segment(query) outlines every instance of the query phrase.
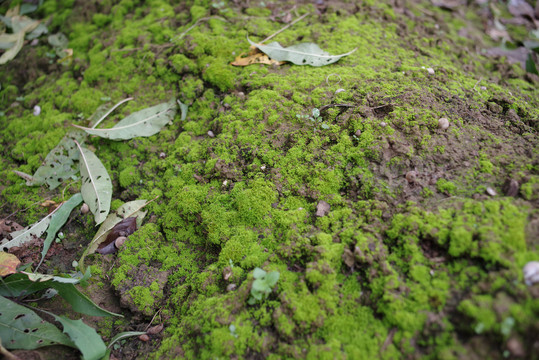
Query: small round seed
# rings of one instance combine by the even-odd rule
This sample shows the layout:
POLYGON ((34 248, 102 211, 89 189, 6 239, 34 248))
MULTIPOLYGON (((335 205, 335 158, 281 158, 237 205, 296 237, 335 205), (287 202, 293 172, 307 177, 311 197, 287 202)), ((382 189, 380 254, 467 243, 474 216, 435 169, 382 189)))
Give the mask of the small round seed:
POLYGON ((438 120, 438 127, 443 130, 446 130, 449 126, 449 120, 447 118, 443 117, 438 120))
POLYGON ((116 238, 115 243, 115 247, 119 249, 119 248, 123 246, 123 245, 127 239, 127 237, 123 236, 119 236, 121 237, 116 238))
POLYGON ((417 176, 417 172, 412 170, 407 172, 405 177, 409 184, 410 183, 414 183, 416 180, 417 176))
POLYGON ((80 212, 84 215, 88 213, 89 211, 89 206, 85 203, 81 206, 80 212))

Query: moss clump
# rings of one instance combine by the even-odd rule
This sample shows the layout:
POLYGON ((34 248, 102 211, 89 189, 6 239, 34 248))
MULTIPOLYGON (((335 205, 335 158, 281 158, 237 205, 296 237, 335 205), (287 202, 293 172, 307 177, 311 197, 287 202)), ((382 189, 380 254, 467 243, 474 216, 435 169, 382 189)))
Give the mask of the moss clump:
POLYGON ((121 171, 119 175, 119 182, 121 187, 126 188, 133 184, 137 182, 139 178, 137 169, 133 166, 129 166, 121 171))

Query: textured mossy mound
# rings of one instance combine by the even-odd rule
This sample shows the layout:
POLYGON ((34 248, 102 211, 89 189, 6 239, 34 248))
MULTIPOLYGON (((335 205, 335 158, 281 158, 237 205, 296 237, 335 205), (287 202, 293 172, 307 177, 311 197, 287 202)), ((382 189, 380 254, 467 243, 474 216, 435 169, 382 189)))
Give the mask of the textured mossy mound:
MULTIPOLYGON (((518 66, 479 56, 470 40, 456 36, 465 21, 437 8, 416 4, 402 14, 390 5, 372 1, 356 3, 328 2, 322 10, 311 4, 299 5, 293 14, 313 13, 274 38, 285 46, 309 41, 336 55, 358 47, 358 51, 333 65, 316 68, 290 65, 235 67, 228 64, 248 47, 246 36, 259 41, 283 27, 274 17, 291 9, 292 4, 188 1, 173 5, 165 1, 49 1, 38 14, 52 17, 51 30, 65 32, 75 53, 72 65, 37 69, 34 78, 24 80, 16 71, 3 70, 1 96, 6 115, 1 118, 2 216, 27 208, 14 216, 22 224, 32 223, 46 213, 34 204, 49 196, 58 201, 78 186, 63 189, 29 188, 11 170, 32 173, 73 123, 82 125, 99 105, 133 96, 104 126, 127 114, 175 97, 190 106, 187 120, 176 119, 157 135, 120 142, 94 138, 89 141, 114 180, 113 209, 130 200, 159 198, 148 206, 150 222, 133 234, 119 252, 112 275, 106 274, 111 265, 94 256, 95 276, 113 286, 125 306, 141 319, 150 320, 157 311, 165 322, 165 332, 149 356, 156 358, 320 358, 329 359, 505 357, 519 350, 531 356, 538 327, 539 303, 537 289, 524 286, 522 265, 539 258, 539 166, 537 81, 518 66), (280 279, 267 300, 248 306, 253 268, 280 272, 280 279), (328 129, 314 126, 305 116, 316 107, 328 129), (510 178, 520 183, 515 197, 505 196, 510 178), (330 205, 328 214, 315 214, 321 200, 330 205), (439 129, 438 118, 449 118, 449 129, 439 129), (31 109, 38 103, 43 112, 36 118, 31 109)), ((29 57, 46 55, 46 43, 33 48, 26 46, 6 69, 13 69, 29 57)), ((465 18, 476 20, 472 8, 465 18)), ((148 348, 142 347, 140 357, 147 356, 148 348)))

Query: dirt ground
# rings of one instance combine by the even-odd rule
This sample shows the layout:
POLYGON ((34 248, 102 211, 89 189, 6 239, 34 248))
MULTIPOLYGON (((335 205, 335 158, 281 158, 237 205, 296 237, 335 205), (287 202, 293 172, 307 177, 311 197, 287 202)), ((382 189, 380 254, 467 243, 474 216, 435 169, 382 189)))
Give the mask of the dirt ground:
MULTIPOLYGON (((526 284, 522 267, 539 259, 539 78, 537 74, 539 41, 539 5, 522 1, 275 1, 115 1, 48 0, 29 17, 44 20, 50 34, 65 33, 72 56, 61 60, 44 35, 34 42, 27 40, 16 58, 0 67, 0 174, 0 215, 3 239, 17 223, 24 227, 46 216, 55 206, 81 190, 77 175, 55 188, 27 185, 13 170, 33 174, 73 124, 84 126, 100 105, 110 107, 129 96, 135 99, 118 108, 101 126, 107 128, 133 112, 176 98, 189 106, 185 120, 179 114, 156 135, 118 142, 91 136, 85 144, 99 157, 113 181, 112 212, 133 199, 154 199, 143 222, 116 254, 87 256, 93 274, 87 287, 80 287, 96 304, 125 318, 81 317, 107 341, 122 331, 151 331, 147 338, 130 337, 114 345, 110 359, 270 359, 293 358, 322 359, 536 359, 539 352, 539 283, 526 284), (260 42, 273 33, 283 47, 311 41, 333 55, 355 51, 331 65, 316 67, 285 64, 230 65, 250 48, 246 38, 260 42), (255 267, 280 274, 264 299, 252 302, 255 267)), ((78 269, 76 264, 97 231, 93 215, 76 208, 49 251, 40 272, 57 275, 78 269)), ((58 346, 14 353, 25 359, 80 358, 76 350, 58 346)), ((39 261, 43 238, 9 251, 32 269, 39 261)), ((32 305, 76 319, 81 318, 62 299, 34 301, 32 305)), ((16 3, 1 4, 2 15, 16 3)))

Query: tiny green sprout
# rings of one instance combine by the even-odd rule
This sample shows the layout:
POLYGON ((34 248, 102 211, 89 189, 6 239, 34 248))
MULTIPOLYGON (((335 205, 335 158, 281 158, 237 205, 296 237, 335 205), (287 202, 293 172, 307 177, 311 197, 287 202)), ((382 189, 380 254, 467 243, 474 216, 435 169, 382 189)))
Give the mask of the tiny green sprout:
POLYGON ((234 266, 232 259, 229 259, 229 265, 232 269, 234 266))
POLYGON ((309 119, 314 125, 314 129, 312 130, 316 130, 317 123, 318 124, 320 124, 321 128, 325 129, 329 129, 331 127, 325 123, 323 123, 323 119, 320 115, 320 111, 317 107, 312 110, 311 116, 306 115, 298 114, 295 116, 299 119, 309 119))
POLYGON ((266 299, 271 292, 273 287, 275 286, 278 280, 280 275, 278 271, 273 271, 268 273, 262 269, 257 267, 253 272, 254 281, 251 288, 251 297, 248 301, 248 304, 252 305, 261 300, 266 299))
POLYGON ((235 325, 231 324, 230 323, 229 330, 232 336, 234 336, 236 339, 238 336, 237 332, 236 334, 236 329, 235 325))

